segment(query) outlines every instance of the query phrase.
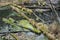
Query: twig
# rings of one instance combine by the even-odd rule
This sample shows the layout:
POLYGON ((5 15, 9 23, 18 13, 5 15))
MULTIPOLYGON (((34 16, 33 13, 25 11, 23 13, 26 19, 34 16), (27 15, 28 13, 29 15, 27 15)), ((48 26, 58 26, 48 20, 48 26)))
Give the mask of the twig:
POLYGON ((0 32, 0 34, 7 34, 14 33, 25 32, 31 32, 29 31, 11 31, 7 32, 0 32))
POLYGON ((34 16, 39 19, 44 23, 45 23, 45 21, 39 17, 33 12, 34 16))
POLYGON ((18 36, 16 34, 10 33, 11 36, 17 40, 19 40, 18 36))
POLYGON ((56 15, 56 17, 58 21, 60 22, 59 20, 58 20, 59 16, 52 3, 51 4, 51 0, 49 0, 50 4, 49 6, 51 7, 53 13, 54 12, 56 15))

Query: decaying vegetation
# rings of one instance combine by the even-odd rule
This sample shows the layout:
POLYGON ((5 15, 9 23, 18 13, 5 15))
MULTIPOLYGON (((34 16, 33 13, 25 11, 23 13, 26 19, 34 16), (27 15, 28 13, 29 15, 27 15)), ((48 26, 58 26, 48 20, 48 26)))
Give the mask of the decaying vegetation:
MULTIPOLYGON (((53 22, 52 23, 47 23, 47 22, 37 15, 36 15, 38 13, 39 14, 38 12, 36 13, 34 12, 34 10, 28 8, 25 8, 25 6, 22 5, 21 7, 19 4, 16 4, 16 3, 10 3, 9 2, 5 5, 0 7, 8 6, 11 8, 12 11, 16 12, 16 14, 13 14, 13 16, 12 15, 10 15, 6 17, 2 17, 1 19, 6 24, 13 27, 14 28, 14 27, 17 27, 15 29, 18 28, 17 31, 21 32, 19 30, 21 30, 19 28, 23 28, 29 31, 27 31, 27 32, 30 31, 37 34, 37 35, 44 34, 45 36, 47 36, 48 40, 60 40, 60 20, 59 20, 59 16, 57 12, 55 9, 50 0, 50 4, 48 5, 55 14, 55 16, 54 17, 51 17, 51 20, 53 20, 53 22)), ((11 32, 12 33, 8 32, 10 35, 11 36, 16 39, 15 40, 19 40, 19 37, 15 34, 11 32), (17 36, 17 37, 16 37, 17 36)), ((42 1, 43 3, 42 4, 40 0, 38 0, 38 5, 41 5, 42 7, 45 6, 47 3, 45 1, 42 1), (40 2, 39 1, 40 1, 40 2)), ((42 10, 39 10, 40 13, 40 15, 43 15, 44 13, 42 13, 42 10)), ((48 13, 47 16, 49 16, 48 13)), ((25 2, 27 2, 26 0, 25 2)), ((35 5, 36 6, 36 5, 35 5)), ((26 31, 25 31, 26 32, 26 31)), ((3 33, 4 34, 4 33, 3 33)))

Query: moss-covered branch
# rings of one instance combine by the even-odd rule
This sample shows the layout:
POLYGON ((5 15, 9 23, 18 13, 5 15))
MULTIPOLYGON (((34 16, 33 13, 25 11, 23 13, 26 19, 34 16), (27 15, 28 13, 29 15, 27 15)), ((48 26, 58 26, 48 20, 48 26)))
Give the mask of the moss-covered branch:
MULTIPOLYGON (((48 28, 46 24, 36 22, 34 19, 31 19, 24 14, 25 13, 20 12, 20 9, 17 7, 11 5, 12 9, 18 12, 18 14, 22 16, 28 20, 32 25, 37 27, 38 29, 39 30, 43 32, 43 35, 44 33, 47 37, 48 35, 48 38, 52 40, 56 40, 55 36, 49 32, 48 28)), ((18 6, 17 4, 16 6, 18 6)))

